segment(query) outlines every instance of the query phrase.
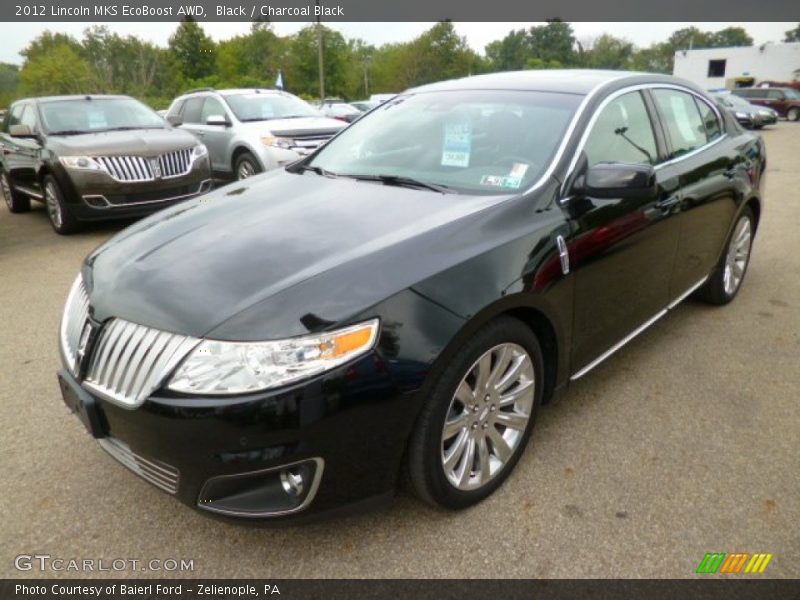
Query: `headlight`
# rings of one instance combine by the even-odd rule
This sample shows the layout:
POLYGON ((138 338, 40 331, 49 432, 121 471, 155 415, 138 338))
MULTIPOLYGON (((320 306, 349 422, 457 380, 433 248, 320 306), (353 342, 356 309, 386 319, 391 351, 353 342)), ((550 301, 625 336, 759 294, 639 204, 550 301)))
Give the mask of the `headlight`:
POLYGON ((332 332, 277 341, 257 342, 232 342, 205 340, 196 347, 175 372, 168 385, 169 389, 185 393, 207 395, 248 393, 280 386, 301 380, 326 371, 364 354, 373 348, 377 337, 379 321, 375 319, 332 332))
POLYGON ((262 143, 269 146, 285 149, 291 149, 295 142, 292 139, 283 137, 267 136, 261 138, 262 143))
POLYGON ((59 158, 61 164, 70 169, 91 170, 104 171, 103 167, 92 157, 84 156, 65 156, 59 158))
POLYGON ((747 113, 737 111, 734 115, 738 118, 746 119, 750 117, 749 116, 747 113))
POLYGON ((194 157, 199 158, 207 155, 208 153, 207 147, 203 144, 199 144, 193 148, 192 153, 194 157))

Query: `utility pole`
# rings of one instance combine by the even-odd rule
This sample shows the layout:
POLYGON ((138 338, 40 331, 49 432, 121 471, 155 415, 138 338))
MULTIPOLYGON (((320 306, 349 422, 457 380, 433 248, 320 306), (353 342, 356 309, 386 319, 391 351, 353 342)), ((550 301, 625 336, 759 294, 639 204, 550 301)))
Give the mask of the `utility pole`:
POLYGON ((370 64, 371 57, 365 54, 363 63, 364 67, 364 75, 365 97, 369 99, 368 69, 370 64))
MULTIPOLYGON (((324 80, 323 44, 323 38, 320 18, 318 15, 317 20, 317 26, 318 58, 319 79, 320 95, 320 101, 324 102, 325 97, 324 80)), ((315 0, 316 7, 319 7, 319 0, 315 0)), ((316 14, 320 14, 318 10, 316 14)))

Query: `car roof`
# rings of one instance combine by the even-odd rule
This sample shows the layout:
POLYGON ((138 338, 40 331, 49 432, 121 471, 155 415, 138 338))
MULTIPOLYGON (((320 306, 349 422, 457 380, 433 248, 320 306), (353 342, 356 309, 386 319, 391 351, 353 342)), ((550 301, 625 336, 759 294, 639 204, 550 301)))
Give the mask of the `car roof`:
POLYGON ((290 95, 289 93, 279 89, 259 88, 246 88, 214 89, 207 89, 193 90, 182 95, 186 97, 199 94, 218 94, 224 96, 252 94, 279 95, 290 95))
POLYGON ((556 92, 586 95, 599 86, 617 81, 634 80, 638 83, 649 82, 678 83, 685 86, 695 88, 692 84, 671 76, 628 71, 571 69, 532 70, 485 74, 420 86, 408 91, 412 93, 418 92, 458 90, 514 90, 556 92))
POLYGON ((23 98, 14 102, 14 104, 21 102, 31 102, 33 101, 43 103, 49 102, 78 100, 91 99, 128 99, 132 97, 125 95, 90 94, 84 94, 82 95, 67 95, 55 96, 33 97, 23 98))

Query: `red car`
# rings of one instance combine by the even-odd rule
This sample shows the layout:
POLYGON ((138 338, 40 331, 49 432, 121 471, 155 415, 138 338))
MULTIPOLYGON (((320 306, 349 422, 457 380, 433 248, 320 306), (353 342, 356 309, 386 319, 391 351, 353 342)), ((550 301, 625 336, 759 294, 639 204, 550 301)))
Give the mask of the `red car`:
POLYGON ((757 88, 741 88, 732 90, 732 93, 745 99, 750 103, 771 108, 778 112, 780 116, 784 117, 791 121, 796 121, 800 120, 800 92, 794 89, 786 87, 779 88, 775 87, 761 87, 757 88))

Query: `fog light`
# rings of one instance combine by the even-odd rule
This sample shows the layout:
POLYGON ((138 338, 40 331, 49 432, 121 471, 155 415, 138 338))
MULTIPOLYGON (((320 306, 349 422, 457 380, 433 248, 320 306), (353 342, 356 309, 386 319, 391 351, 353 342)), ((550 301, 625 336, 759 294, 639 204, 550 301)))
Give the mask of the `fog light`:
POLYGON ((282 487, 286 493, 292 496, 299 496, 303 494, 304 484, 303 475, 295 469, 286 469, 281 472, 280 476, 282 487))
POLYGON ((244 517, 269 517, 301 511, 312 502, 319 486, 325 462, 320 458, 312 458, 259 471, 217 476, 206 481, 202 488, 197 501, 199 508, 222 514, 244 517))

